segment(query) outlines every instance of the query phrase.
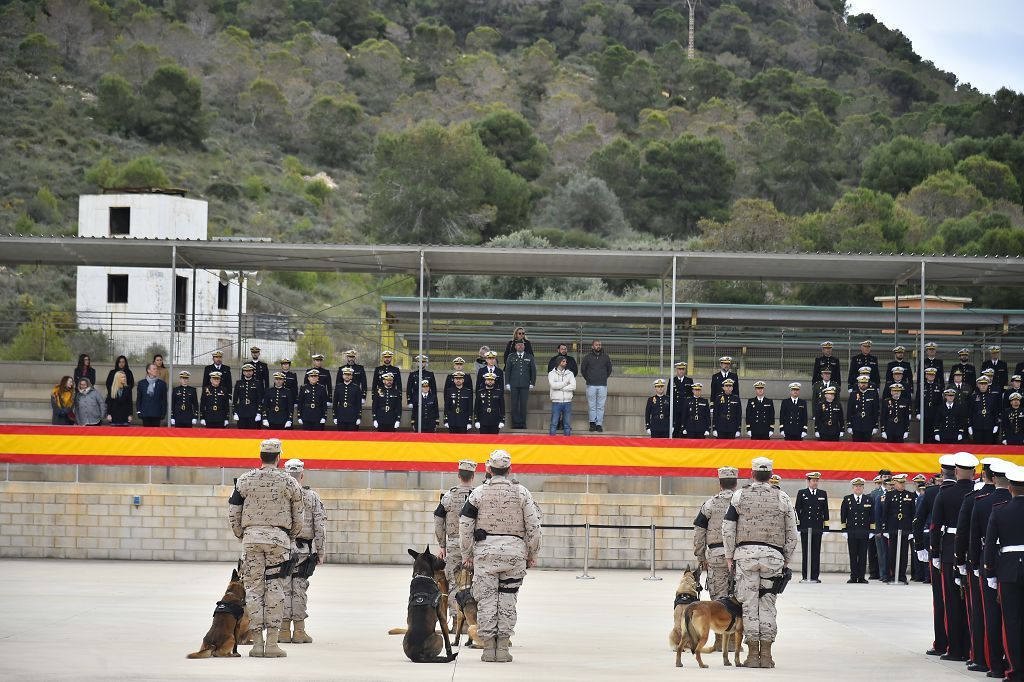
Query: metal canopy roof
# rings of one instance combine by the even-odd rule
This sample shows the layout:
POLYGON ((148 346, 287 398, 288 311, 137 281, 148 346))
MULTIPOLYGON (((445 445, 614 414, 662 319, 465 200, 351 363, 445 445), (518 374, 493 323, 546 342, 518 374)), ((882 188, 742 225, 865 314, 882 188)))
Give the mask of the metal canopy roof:
POLYGON ((848 254, 671 252, 580 249, 524 249, 463 246, 298 244, 254 242, 72 237, 0 236, 0 265, 28 264, 166 268, 171 266, 172 248, 176 248, 178 266, 213 270, 332 271, 375 273, 418 272, 421 252, 431 274, 588 277, 642 279, 670 276, 673 257, 678 257, 677 274, 680 279, 858 283, 873 284, 916 280, 924 261, 929 284, 1024 286, 1024 258, 848 254))

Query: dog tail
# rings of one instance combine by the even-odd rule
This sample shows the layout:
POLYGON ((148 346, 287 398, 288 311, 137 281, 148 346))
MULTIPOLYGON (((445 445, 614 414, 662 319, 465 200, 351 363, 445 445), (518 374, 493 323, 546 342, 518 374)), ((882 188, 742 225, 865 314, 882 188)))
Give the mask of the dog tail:
POLYGON ((405 634, 409 631, 407 627, 394 627, 396 628, 391 628, 388 632, 389 635, 405 634))
POLYGON ((213 652, 213 648, 208 646, 205 641, 199 651, 187 655, 187 659, 193 659, 210 658, 213 652))
POLYGON ((425 658, 417 660, 416 662, 421 663, 449 663, 455 660, 458 656, 458 652, 454 652, 450 657, 446 656, 438 656, 429 658, 425 658))
POLYGON ((691 654, 696 654, 697 645, 699 638, 692 628, 691 617, 691 611, 688 607, 684 614, 684 631, 690 643, 691 654))

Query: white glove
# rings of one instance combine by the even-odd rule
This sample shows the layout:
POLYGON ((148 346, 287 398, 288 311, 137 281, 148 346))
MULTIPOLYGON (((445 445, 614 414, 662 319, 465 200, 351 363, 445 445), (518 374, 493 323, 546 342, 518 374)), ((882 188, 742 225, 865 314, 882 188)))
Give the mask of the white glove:
POLYGON ((646 428, 646 432, 649 436, 651 434, 651 430, 648 428, 647 430, 646 428))
POLYGON ((362 406, 363 404, 364 406, 366 401, 364 397, 361 402, 362 406))
POLYGON ((197 424, 197 420, 196 419, 192 419, 191 421, 192 425, 196 425, 197 424))
POLYGON ((399 420, 395 422, 394 428, 400 428, 400 420, 399 420))
POLYGON ((973 436, 973 427, 968 427, 968 434, 972 436, 973 436))
POLYGON ((705 430, 704 435, 706 438, 709 435, 707 430, 706 432, 705 430))
POLYGON ((994 434, 998 433, 998 426, 994 426, 992 432, 994 434))
POLYGON ((980 570, 978 569, 973 569, 973 571, 972 571, 975 577, 980 577, 980 570))
POLYGON ((327 408, 331 408, 333 404, 332 402, 327 402, 326 405, 327 408))
POLYGON ((962 441, 963 439, 963 434, 958 434, 958 439, 957 437, 958 442, 962 441))
POLYGON ((957 569, 961 576, 962 575, 967 575, 967 570, 966 565, 959 565, 958 564, 957 569))
POLYGON ((413 403, 408 403, 407 407, 410 409, 413 409, 413 403))
POLYGON ((239 418, 236 412, 232 416, 234 421, 239 421, 239 418))
POLYGON ((449 424, 446 420, 443 424, 444 428, 449 428, 449 424))
POLYGON ((176 424, 176 421, 173 417, 170 421, 170 423, 172 426, 176 424))
POLYGON ((466 429, 468 430, 466 431, 470 431, 473 427, 472 425, 467 423, 466 429))
POLYGON ((933 566, 937 569, 941 568, 940 563, 940 559, 938 558, 932 558, 931 562, 933 566))
POLYGON ((848 539, 848 535, 847 532, 843 532, 842 534, 842 538, 845 540, 848 539))
POLYGON ((942 439, 940 439, 940 435, 936 433, 934 436, 934 440, 937 442, 938 442, 942 439))
POLYGON ((747 436, 748 438, 752 437, 752 432, 749 430, 747 430, 747 436))
POLYGON ((815 431, 815 436, 816 438, 820 438, 820 433, 817 431, 815 431))
POLYGON ((883 437, 883 439, 888 440, 887 432, 883 430, 881 434, 883 437))
POLYGON ((290 420, 285 422, 285 427, 286 429, 291 428, 292 424, 292 423, 290 420))
POLYGON ((987 577, 986 581, 990 589, 998 589, 998 583, 997 578, 993 577, 987 577))
POLYGON ((961 579, 960 577, 956 577, 954 580, 955 585, 960 586, 961 586, 961 579))
POLYGON ((904 439, 905 440, 909 438, 909 432, 905 432, 903 437, 904 439))
POLYGON ((270 425, 268 420, 262 420, 262 425, 265 427, 269 427, 270 425))
POLYGON ((480 429, 481 427, 481 425, 479 421, 478 421, 474 423, 475 428, 480 429))
POLYGON ((872 431, 872 435, 874 435, 878 433, 878 431, 877 429, 873 429, 872 431))
POLYGON ((919 412, 916 416, 916 420, 919 421, 921 421, 921 415, 919 412))
POLYGON ((923 562, 928 562, 928 550, 917 550, 916 554, 918 561, 923 562))
POLYGON ((261 414, 257 413, 256 413, 254 422, 255 421, 261 421, 261 414))
POLYGON ((737 439, 739 438, 740 434, 739 430, 738 432, 737 430, 734 435, 734 438, 737 439))
POLYGON ((505 423, 502 421, 503 422, 499 422, 498 426, 499 428, 503 428, 505 427, 505 423))
POLYGON ((506 390, 511 390, 511 388, 510 384, 506 384, 506 390))
POLYGON ((325 424, 326 422, 326 418, 321 418, 319 423, 321 424, 325 424))
POLYGON ((529 389, 533 389, 534 387, 535 386, 531 384, 530 386, 529 384, 529 389))
POLYGON ((716 437, 718 436, 718 434, 717 430, 713 430, 712 433, 713 436, 716 437))
POLYGON ((888 532, 883 532, 885 533, 882 533, 883 538, 889 539, 888 538, 890 537, 888 532))
POLYGON ((359 419, 357 419, 355 423, 356 423, 357 426, 361 425, 361 418, 359 419))
POLYGON ((847 428, 847 433, 851 435, 853 434, 853 432, 852 428, 847 428))
POLYGON ((914 536, 914 534, 913 533, 909 533, 908 536, 908 540, 913 540, 914 536))
POLYGON ((201 419, 200 422, 201 425, 205 426, 206 424, 206 423, 205 419, 201 419))
POLYGON ((300 417, 297 421, 298 424, 301 425, 303 424, 303 421, 300 417))
POLYGON ((1004 446, 1008 444, 1006 439, 1005 438, 1002 442, 1002 443, 1004 446))
POLYGON ((869 533, 869 540, 874 538, 875 537, 875 533, 869 533))
POLYGON ((377 420, 373 420, 373 426, 374 428, 378 428, 378 422, 377 420))

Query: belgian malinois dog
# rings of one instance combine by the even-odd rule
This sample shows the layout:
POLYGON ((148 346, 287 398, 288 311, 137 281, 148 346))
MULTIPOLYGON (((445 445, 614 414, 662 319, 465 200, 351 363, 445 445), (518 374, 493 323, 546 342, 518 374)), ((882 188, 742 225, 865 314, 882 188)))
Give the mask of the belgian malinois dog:
POLYGON ((249 618, 245 608, 245 590, 236 568, 234 569, 226 592, 215 608, 211 627, 204 637, 200 650, 186 656, 190 659, 217 657, 240 657, 237 648, 249 631, 249 618))
POLYGON ((459 646, 462 630, 468 625, 467 643, 476 648, 482 647, 477 638, 477 603, 472 594, 472 588, 473 572, 471 568, 460 567, 456 574, 454 596, 456 607, 455 638, 453 646, 459 646))
MULTIPOLYGON (((419 663, 446 663, 455 660, 458 654, 452 653, 447 620, 447 601, 448 587, 444 572, 445 562, 431 553, 428 545, 422 553, 409 548, 408 553, 414 558, 413 571, 407 615, 407 626, 403 640, 403 650, 411 661, 419 663), (446 656, 439 656, 442 646, 445 650, 446 656), (435 631, 439 624, 440 634, 435 631)), ((397 628, 390 632, 397 634, 397 628)))
POLYGON ((670 634, 670 644, 676 652, 676 667, 682 667, 681 654, 684 649, 689 649, 696 657, 699 667, 704 668, 708 667, 702 660, 701 654, 713 652, 714 646, 705 648, 711 633, 722 635, 723 664, 727 666, 731 665, 729 661, 730 642, 735 642, 734 659, 736 667, 743 667, 739 659, 743 633, 742 608, 738 601, 733 597, 709 601, 699 601, 699 595, 701 588, 699 582, 700 571, 693 572, 687 568, 677 588, 674 604, 674 627, 670 634))

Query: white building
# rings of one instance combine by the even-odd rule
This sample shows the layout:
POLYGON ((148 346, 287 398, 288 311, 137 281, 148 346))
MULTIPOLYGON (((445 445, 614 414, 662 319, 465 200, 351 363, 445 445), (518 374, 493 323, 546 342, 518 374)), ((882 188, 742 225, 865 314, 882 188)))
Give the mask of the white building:
MULTIPOLYGON (((294 345, 285 337, 277 340, 249 338, 246 329, 267 328, 266 320, 252 321, 246 315, 246 291, 238 286, 238 272, 194 271, 183 264, 176 269, 174 304, 176 315, 172 316, 171 269, 78 266, 76 314, 79 326, 104 332, 111 340, 111 351, 114 356, 121 354, 147 362, 154 347, 167 348, 170 343, 172 318, 176 322, 174 364, 208 363, 212 352, 220 348, 227 358, 237 357, 240 345, 247 356, 250 343, 262 347, 264 361, 273 362, 281 355, 294 353, 294 345), (239 332, 239 313, 244 321, 241 336, 239 332)), ((207 202, 177 195, 161 193, 120 193, 79 196, 79 237, 111 238, 111 248, 117 248, 116 239, 207 239, 207 202)))

